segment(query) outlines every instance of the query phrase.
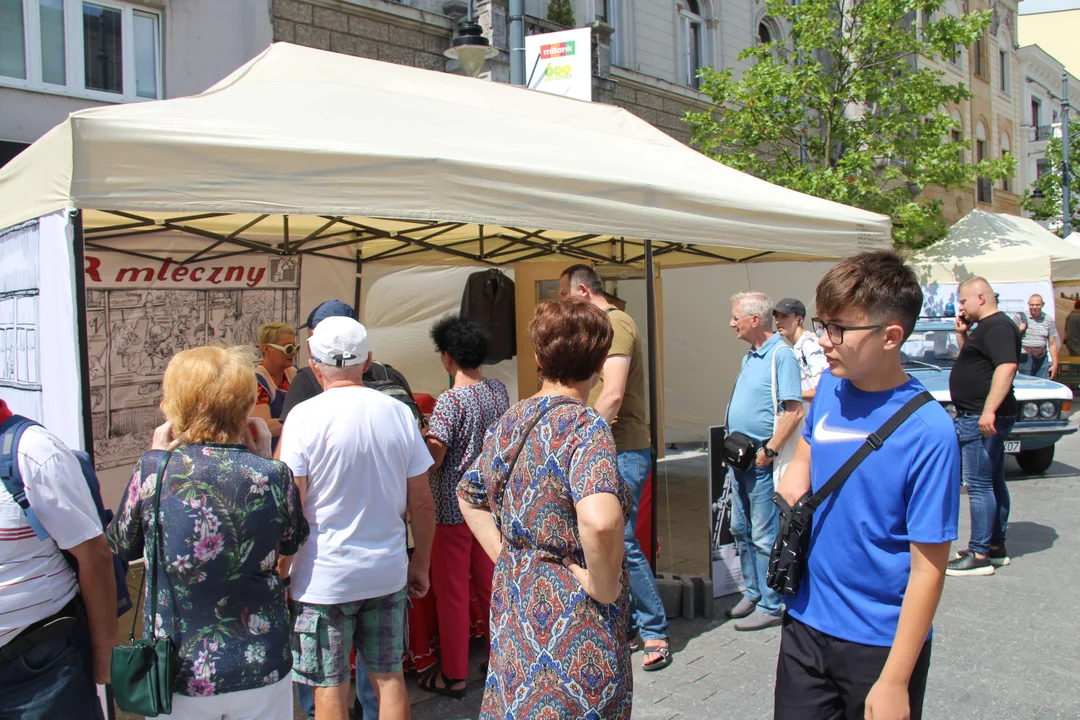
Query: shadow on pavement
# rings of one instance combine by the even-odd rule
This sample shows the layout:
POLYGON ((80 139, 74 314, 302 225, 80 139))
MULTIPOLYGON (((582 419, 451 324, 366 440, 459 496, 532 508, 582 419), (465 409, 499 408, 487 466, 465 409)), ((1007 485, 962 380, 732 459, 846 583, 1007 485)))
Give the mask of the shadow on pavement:
POLYGON ((1021 521, 1008 524, 1008 549, 1010 557, 1019 557, 1044 551, 1052 548, 1059 536, 1054 528, 1034 522, 1021 521))

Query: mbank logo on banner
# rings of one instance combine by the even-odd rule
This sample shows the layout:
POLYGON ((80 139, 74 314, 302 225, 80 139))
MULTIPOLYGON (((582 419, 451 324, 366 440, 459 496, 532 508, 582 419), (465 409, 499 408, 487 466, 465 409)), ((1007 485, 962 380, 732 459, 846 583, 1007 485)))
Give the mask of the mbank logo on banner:
POLYGON ((542 59, 548 59, 575 55, 576 40, 567 42, 557 43, 541 46, 540 55, 542 59))

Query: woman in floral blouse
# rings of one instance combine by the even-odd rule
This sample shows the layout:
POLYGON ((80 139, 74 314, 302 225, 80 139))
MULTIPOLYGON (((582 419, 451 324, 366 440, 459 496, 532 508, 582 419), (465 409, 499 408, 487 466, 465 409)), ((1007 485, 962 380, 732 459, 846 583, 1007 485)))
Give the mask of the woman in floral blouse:
POLYGON ((155 434, 153 447, 138 463, 107 535, 114 552, 130 561, 153 553, 153 499, 160 465, 171 448, 161 488, 162 551, 157 555, 157 616, 151 620, 147 601, 143 626, 171 639, 180 656, 171 717, 292 718, 290 627, 284 588, 276 569, 279 556, 295 554, 310 532, 290 470, 284 463, 270 459, 269 434, 264 422, 248 419, 257 399, 253 364, 241 349, 201 347, 176 354, 164 374, 162 408, 167 421, 155 434))

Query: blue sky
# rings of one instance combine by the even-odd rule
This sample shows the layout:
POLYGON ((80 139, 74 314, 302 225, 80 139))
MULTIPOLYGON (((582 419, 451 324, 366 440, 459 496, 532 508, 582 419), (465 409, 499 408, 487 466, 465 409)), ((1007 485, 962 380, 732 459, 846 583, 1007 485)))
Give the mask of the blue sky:
POLYGON ((1080 9, 1080 0, 1023 0, 1019 5, 1019 14, 1023 15, 1037 13, 1076 9, 1080 9))

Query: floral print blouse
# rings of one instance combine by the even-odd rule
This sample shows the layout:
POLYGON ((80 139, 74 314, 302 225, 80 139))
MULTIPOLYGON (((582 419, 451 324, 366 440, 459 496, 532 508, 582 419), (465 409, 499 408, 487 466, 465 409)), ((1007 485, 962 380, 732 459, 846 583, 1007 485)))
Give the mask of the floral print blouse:
MULTIPOLYGON (((283 463, 254 455, 242 445, 206 444, 181 446, 174 451, 168 463, 161 489, 162 552, 157 559, 157 616, 151 622, 149 602, 144 602, 144 628, 155 627, 155 636, 169 636, 179 652, 180 666, 173 689, 177 694, 192 696, 207 696, 261 687, 289 677, 291 671, 290 624, 283 585, 276 571, 278 556, 295 554, 310 532, 290 469, 283 463)), ((130 561, 153 553, 153 502, 162 451, 149 451, 141 458, 126 489, 118 512, 106 533, 110 545, 119 556, 130 561)))

